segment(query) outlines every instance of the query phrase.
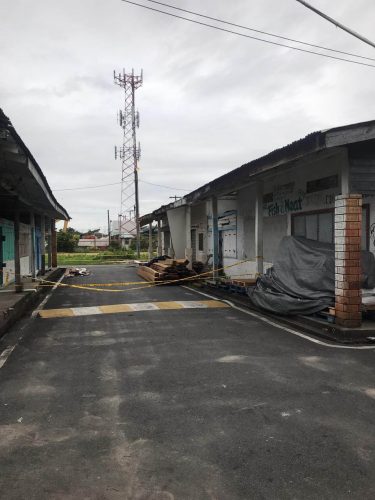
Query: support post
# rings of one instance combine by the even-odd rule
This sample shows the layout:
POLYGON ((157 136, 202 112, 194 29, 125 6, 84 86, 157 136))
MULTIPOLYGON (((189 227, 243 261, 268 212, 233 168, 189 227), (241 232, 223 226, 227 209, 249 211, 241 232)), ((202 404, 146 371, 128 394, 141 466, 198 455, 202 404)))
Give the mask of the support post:
POLYGON ((257 277, 262 274, 263 274, 264 270, 263 247, 263 182, 257 182, 256 186, 255 209, 255 244, 256 276, 257 277))
POLYGON ((161 221, 159 218, 157 221, 157 255, 160 256, 162 255, 162 249, 161 230, 161 221))
POLYGON ((20 249, 20 216, 19 209, 20 208, 16 207, 14 218, 14 248, 15 270, 15 293, 19 293, 23 291, 23 285, 21 275, 20 249))
POLYGON ((212 234, 213 242, 212 246, 213 250, 213 278, 218 278, 219 258, 219 241, 218 218, 218 210, 217 197, 213 196, 211 199, 212 226, 212 234))
POLYGON ((36 246, 35 227, 35 217, 34 212, 30 212, 30 221, 31 243, 31 250, 30 254, 31 263, 30 268, 31 274, 33 281, 35 280, 36 276, 36 251, 35 244, 36 246))
POLYGON ((41 232, 40 245, 41 263, 41 267, 40 274, 44 276, 46 269, 45 248, 46 239, 45 224, 45 217, 42 213, 40 217, 41 225, 41 232))
POLYGON ((192 250, 191 231, 191 206, 186 204, 185 222, 186 238, 185 257, 189 262, 187 266, 187 268, 191 270, 192 268, 192 254, 193 254, 192 250))
POLYGON ((51 240, 52 260, 52 267, 55 268, 57 267, 57 240, 56 223, 55 219, 52 219, 51 232, 51 240))
POLYGON ((52 219, 48 218, 47 219, 47 265, 48 269, 52 269, 52 232, 51 228, 52 224, 52 219))
POLYGON ((153 256, 153 252, 152 237, 152 222, 150 222, 149 225, 149 240, 148 251, 149 259, 151 260, 153 256))
POLYGON ((108 209, 107 212, 107 220, 108 236, 108 246, 110 246, 111 242, 111 228, 110 213, 108 209))
POLYGON ((361 265, 361 244, 362 222, 362 195, 358 194, 343 194, 335 197, 335 222, 334 226, 335 236, 335 311, 337 324, 349 328, 360 327, 362 318, 361 313, 361 276, 362 272, 361 265))

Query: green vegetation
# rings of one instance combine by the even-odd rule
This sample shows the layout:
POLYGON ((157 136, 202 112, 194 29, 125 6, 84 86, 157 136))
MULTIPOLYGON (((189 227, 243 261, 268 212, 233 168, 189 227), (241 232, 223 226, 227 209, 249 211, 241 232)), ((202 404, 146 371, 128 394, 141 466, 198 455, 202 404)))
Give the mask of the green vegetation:
MULTIPOLYGON (((118 241, 112 240, 110 247, 106 250, 99 251, 95 248, 90 249, 78 247, 78 242, 82 234, 70 227, 66 231, 62 230, 58 231, 57 236, 58 265, 65 266, 81 266, 101 264, 108 264, 119 261, 132 260, 136 258, 136 243, 133 239, 130 249, 121 249, 118 241)), ((148 260, 148 235, 141 235, 141 260, 148 260)), ((85 235, 89 235, 98 233, 98 229, 86 231, 85 235)), ((156 238, 153 243, 156 252, 156 238)))
MULTIPOLYGON (((109 264, 120 261, 128 260, 132 260, 136 258, 135 254, 132 250, 125 251, 116 250, 118 251, 89 252, 58 252, 58 265, 63 266, 81 266, 103 264, 109 264)), ((148 252, 141 252, 140 260, 148 260, 148 252)))
POLYGON ((80 233, 76 231, 72 228, 68 228, 66 232, 62 229, 58 231, 57 236, 57 252, 74 252, 78 246, 78 242, 80 237, 80 233))

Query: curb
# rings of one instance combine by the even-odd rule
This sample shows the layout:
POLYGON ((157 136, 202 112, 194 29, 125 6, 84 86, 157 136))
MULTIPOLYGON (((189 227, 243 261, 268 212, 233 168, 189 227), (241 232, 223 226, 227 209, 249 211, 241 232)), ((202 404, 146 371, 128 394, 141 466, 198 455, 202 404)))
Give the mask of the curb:
MULTIPOLYGON (((37 304, 40 302, 44 295, 50 291, 50 287, 39 287, 32 292, 28 292, 17 301, 12 308, 7 311, 4 315, 4 318, 0 320, 0 338, 4 336, 8 332, 11 327, 37 304)), ((60 278, 65 272, 65 268, 57 268, 48 275, 49 280, 54 281, 60 278)))

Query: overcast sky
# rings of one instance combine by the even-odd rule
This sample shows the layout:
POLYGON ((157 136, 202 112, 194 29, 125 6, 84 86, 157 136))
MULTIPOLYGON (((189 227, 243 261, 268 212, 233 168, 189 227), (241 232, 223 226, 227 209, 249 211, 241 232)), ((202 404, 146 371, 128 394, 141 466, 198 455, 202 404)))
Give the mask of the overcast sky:
MULTIPOLYGON (((118 0, 0 0, 0 104, 42 168, 58 200, 67 210, 72 218, 71 225, 81 230, 96 227, 106 228, 106 210, 110 208, 111 218, 116 219, 120 205, 120 185, 66 192, 57 190, 119 182, 121 178, 121 163, 113 157, 114 144, 121 145, 122 135, 115 116, 122 103, 122 91, 113 84, 113 69, 144 69, 144 85, 135 95, 142 122, 137 136, 141 142, 140 181, 141 213, 147 213, 170 201, 169 196, 181 195, 238 166, 314 131, 375 118, 375 68, 368 68, 281 48, 210 29, 141 9, 118 0), (174 189, 152 186, 142 181, 169 186, 174 189)), ((333 26, 294 0, 170 0, 177 6, 259 29, 375 58, 375 50, 333 26)), ((368 38, 374 38, 375 0, 310 0, 315 6, 368 38)))

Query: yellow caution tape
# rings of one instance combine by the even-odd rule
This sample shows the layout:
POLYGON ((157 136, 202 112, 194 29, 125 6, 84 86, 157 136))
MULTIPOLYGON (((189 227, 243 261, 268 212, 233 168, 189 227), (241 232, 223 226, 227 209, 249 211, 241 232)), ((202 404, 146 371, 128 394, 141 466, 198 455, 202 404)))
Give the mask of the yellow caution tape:
MULTIPOLYGON (((145 281, 115 283, 87 284, 81 285, 62 283, 58 283, 42 279, 37 280, 41 282, 40 286, 46 286, 50 287, 53 286, 73 288, 94 291, 100 291, 111 292, 113 293, 137 290, 176 283, 188 281, 194 281, 200 279, 207 279, 211 277, 206 275, 208 275, 234 267, 244 263, 253 261, 253 259, 248 259, 229 265, 192 276, 176 279, 157 282, 151 282, 145 285, 145 281), (120 289, 96 288, 96 286, 103 287, 136 285, 135 284, 144 286, 137 286, 132 288, 120 289)), ((218 278, 213 278, 223 280, 223 277, 218 278)))

